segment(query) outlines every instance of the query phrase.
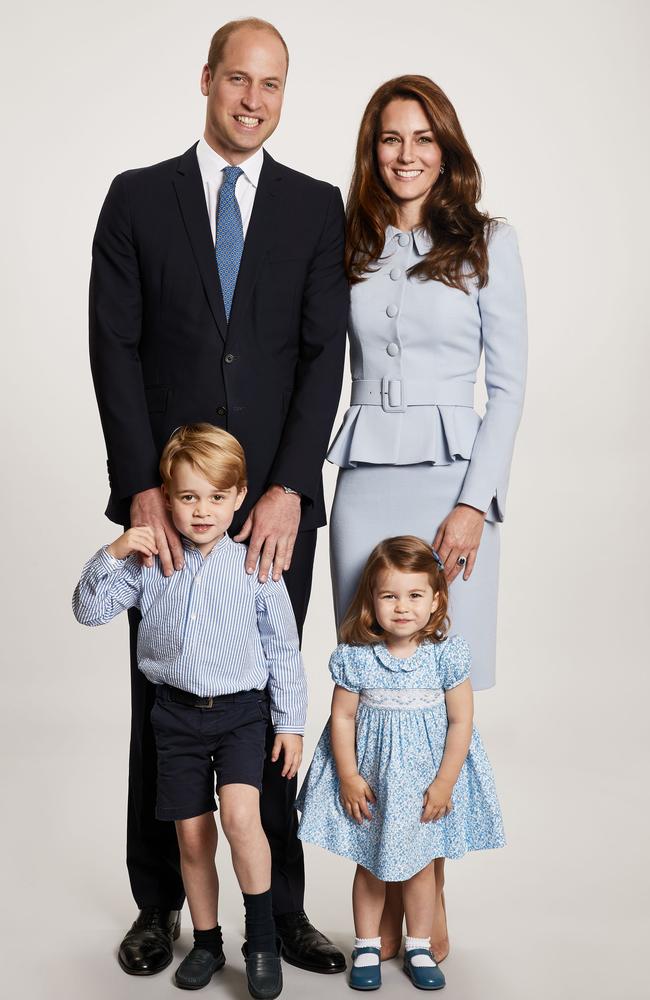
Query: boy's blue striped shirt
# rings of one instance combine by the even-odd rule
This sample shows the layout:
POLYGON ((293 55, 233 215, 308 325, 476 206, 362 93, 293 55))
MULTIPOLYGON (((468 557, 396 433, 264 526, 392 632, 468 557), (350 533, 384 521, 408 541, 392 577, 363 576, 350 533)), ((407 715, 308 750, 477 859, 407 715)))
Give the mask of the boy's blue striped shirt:
POLYGON ((164 576, 157 556, 151 568, 141 566, 137 554, 118 561, 103 548, 88 561, 73 595, 73 609, 77 620, 86 625, 103 625, 128 608, 137 607, 143 614, 138 633, 138 666, 152 683, 166 683, 203 697, 269 687, 272 720, 276 732, 304 733, 307 701, 307 688, 294 615, 284 581, 260 583, 256 572, 250 575, 245 572, 246 547, 224 535, 205 559, 192 544, 184 540, 185 566, 168 577, 164 576))

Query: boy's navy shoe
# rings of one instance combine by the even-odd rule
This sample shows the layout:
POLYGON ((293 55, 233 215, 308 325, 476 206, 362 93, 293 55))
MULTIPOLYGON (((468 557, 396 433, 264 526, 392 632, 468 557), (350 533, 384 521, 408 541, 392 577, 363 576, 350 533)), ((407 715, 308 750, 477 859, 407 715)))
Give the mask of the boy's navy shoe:
POLYGON ((435 990, 442 989, 446 983, 445 977, 433 958, 432 952, 428 949, 414 949, 405 951, 403 969, 416 988, 424 990, 435 990), (414 966, 411 960, 416 955, 426 955, 433 961, 434 965, 414 966))
POLYGON ((346 968, 345 956, 328 938, 312 925, 304 911, 275 916, 276 929, 282 943, 281 957, 288 963, 311 972, 330 974, 344 972, 346 968))
POLYGON ((143 908, 120 944, 118 952, 118 963, 126 974, 143 976, 156 974, 164 969, 171 963, 173 956, 173 943, 180 935, 180 910, 169 910, 154 906, 143 908))
POLYGON ((179 988, 192 990, 199 989, 207 985, 215 972, 224 967, 225 957, 223 951, 216 957, 208 949, 192 947, 192 949, 181 963, 175 973, 175 983, 179 988))
POLYGON ((379 989, 382 984, 381 979, 380 949, 370 946, 365 946, 354 949, 352 953, 352 967, 350 973, 349 984, 352 989, 368 991, 379 989), (356 957, 363 954, 372 954, 376 955, 378 960, 376 964, 356 967, 354 964, 356 957))
POLYGON ((251 996, 258 1000, 272 1000, 280 995, 283 985, 280 951, 281 943, 278 938, 275 952, 249 952, 246 941, 242 946, 242 952, 245 958, 248 989, 251 996))

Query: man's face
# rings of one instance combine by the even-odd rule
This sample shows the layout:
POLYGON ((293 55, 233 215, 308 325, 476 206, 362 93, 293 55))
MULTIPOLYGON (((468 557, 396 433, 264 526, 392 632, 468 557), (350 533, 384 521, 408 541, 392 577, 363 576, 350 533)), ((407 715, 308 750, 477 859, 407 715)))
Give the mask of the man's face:
POLYGON ((254 154, 274 131, 280 119, 287 67, 286 55, 282 43, 269 31, 243 28, 236 31, 227 42, 221 59, 212 75, 208 66, 204 66, 201 79, 201 90, 207 100, 205 139, 212 147, 234 166, 254 154))

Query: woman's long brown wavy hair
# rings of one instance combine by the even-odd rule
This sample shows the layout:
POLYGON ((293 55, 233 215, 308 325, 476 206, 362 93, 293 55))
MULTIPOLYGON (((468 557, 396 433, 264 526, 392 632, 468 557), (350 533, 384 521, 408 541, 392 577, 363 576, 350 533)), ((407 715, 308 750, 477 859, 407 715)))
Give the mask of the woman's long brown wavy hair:
POLYGON ((340 642, 356 645, 373 644, 381 640, 383 633, 374 614, 373 590, 379 573, 383 570, 395 569, 405 573, 426 573, 434 594, 438 599, 438 605, 425 626, 414 636, 419 643, 425 640, 437 643, 445 639, 449 628, 448 607, 448 587, 444 571, 438 563, 430 545, 416 536, 403 535, 386 539, 378 544, 371 553, 364 568, 356 593, 339 629, 340 642))
POLYGON ((370 99, 362 118, 357 144, 354 171, 347 203, 346 270, 351 283, 362 281, 378 260, 384 247, 386 226, 397 224, 397 206, 380 175, 376 153, 383 109, 393 100, 416 100, 421 105, 441 149, 445 169, 433 186, 425 203, 422 222, 433 242, 433 248, 409 273, 467 291, 467 282, 476 278, 480 288, 487 284, 488 272, 487 240, 493 220, 476 207, 481 195, 481 173, 465 137, 453 106, 442 90, 428 76, 406 75, 388 81, 379 87, 370 99))

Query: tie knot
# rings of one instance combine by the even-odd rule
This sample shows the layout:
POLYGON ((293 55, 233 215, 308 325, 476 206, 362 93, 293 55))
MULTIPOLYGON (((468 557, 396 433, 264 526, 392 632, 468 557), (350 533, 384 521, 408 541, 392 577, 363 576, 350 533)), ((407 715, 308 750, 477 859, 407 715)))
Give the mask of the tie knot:
POLYGON ((224 185, 234 186, 237 180, 244 171, 238 166, 228 166, 223 169, 224 181, 224 185))

